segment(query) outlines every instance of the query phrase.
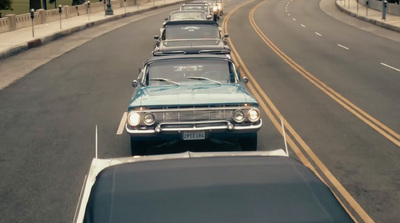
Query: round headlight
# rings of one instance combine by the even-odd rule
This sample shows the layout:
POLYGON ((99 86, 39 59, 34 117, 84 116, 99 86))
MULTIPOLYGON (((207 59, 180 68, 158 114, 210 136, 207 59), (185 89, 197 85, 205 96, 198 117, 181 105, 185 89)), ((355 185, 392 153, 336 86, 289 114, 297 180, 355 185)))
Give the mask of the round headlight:
POLYGON ((244 121, 245 117, 244 112, 241 110, 235 110, 233 113, 233 117, 234 121, 237 121, 235 122, 240 123, 244 121))
POLYGON ((218 7, 217 6, 213 6, 213 11, 217 11, 218 7))
POLYGON ((140 117, 139 113, 135 112, 131 112, 130 114, 129 112, 128 118, 128 122, 131 126, 135 126, 139 125, 140 121, 140 117))
POLYGON ((155 122, 155 116, 151 113, 146 113, 144 116, 144 123, 149 126, 150 125, 154 124, 155 122))
POLYGON ((260 115, 258 110, 256 109, 250 109, 247 114, 247 116, 249 120, 249 121, 253 122, 257 122, 260 118, 260 115))
POLYGON ((218 8, 220 11, 222 8, 222 7, 219 3, 218 8))

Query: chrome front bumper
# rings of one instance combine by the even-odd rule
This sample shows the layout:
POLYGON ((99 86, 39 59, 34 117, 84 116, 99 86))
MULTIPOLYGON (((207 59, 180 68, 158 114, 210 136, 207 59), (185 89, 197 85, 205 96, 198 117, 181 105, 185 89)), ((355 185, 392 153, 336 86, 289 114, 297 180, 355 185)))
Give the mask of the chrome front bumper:
POLYGON ((258 123, 244 126, 235 125, 231 122, 227 120, 215 121, 207 121, 185 122, 164 122, 157 125, 151 129, 131 129, 127 123, 125 126, 125 128, 128 133, 133 135, 138 134, 138 135, 145 134, 155 134, 165 132, 174 132, 179 133, 183 131, 204 131, 221 130, 225 130, 234 132, 249 131, 257 131, 261 128, 262 124, 261 118, 258 123))

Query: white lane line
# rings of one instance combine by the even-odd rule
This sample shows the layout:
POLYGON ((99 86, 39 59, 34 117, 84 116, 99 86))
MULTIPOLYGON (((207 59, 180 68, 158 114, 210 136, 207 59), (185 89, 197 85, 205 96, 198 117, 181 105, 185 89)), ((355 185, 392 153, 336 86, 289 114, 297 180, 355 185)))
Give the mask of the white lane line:
POLYGON ((295 17, 294 19, 293 17, 293 21, 296 21, 295 17))
POLYGON ((287 13, 287 10, 284 11, 287 13))
POLYGON ((287 15, 290 16, 290 14, 287 15))
POLYGON ((302 24, 301 25, 304 29, 306 26, 302 24))
POLYGON ((316 35, 321 36, 322 36, 320 33, 316 32, 315 33, 316 35))
POLYGON ((349 50, 349 48, 340 44, 337 44, 338 46, 344 49, 349 50))
POLYGON ((400 69, 393 67, 384 63, 379 63, 382 65, 392 69, 396 71, 400 72, 400 69))
POLYGON ((116 133, 116 135, 122 135, 123 131, 124 131, 124 127, 126 122, 127 116, 127 112, 124 112, 123 116, 122 117, 121 121, 119 125, 119 127, 116 133))

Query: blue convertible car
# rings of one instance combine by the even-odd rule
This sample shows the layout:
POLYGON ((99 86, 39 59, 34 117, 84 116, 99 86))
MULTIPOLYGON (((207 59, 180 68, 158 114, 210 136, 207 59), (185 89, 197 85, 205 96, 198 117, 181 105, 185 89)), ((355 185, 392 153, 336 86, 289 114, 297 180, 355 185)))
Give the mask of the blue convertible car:
POLYGON ((200 54, 196 55, 182 55, 155 57, 148 60, 139 74, 138 79, 133 81, 134 91, 128 110, 126 129, 131 138, 131 147, 132 155, 141 155, 145 153, 145 141, 156 141, 201 140, 215 139, 238 142, 243 150, 257 150, 257 132, 262 125, 258 103, 252 94, 246 89, 245 85, 249 80, 245 77, 241 77, 230 57, 226 55, 200 54))

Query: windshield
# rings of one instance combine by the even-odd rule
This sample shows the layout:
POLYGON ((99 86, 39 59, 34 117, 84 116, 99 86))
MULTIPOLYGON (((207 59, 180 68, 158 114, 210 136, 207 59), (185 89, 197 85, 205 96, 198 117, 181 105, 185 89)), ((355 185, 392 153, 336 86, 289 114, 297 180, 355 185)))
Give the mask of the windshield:
POLYGON ((174 59, 176 60, 164 61, 158 61, 147 66, 147 73, 146 84, 151 86, 158 85, 178 85, 175 83, 184 84, 218 84, 235 83, 235 77, 231 62, 222 60, 198 59, 174 59))
POLYGON ((202 4, 200 5, 183 5, 181 6, 181 10, 200 10, 204 11, 208 13, 209 7, 208 5, 204 4, 204 5, 202 4))
POLYGON ((169 25, 165 27, 165 31, 163 36, 163 40, 190 39, 200 39, 204 38, 213 39, 220 38, 219 30, 217 26, 216 25, 208 24, 185 24, 183 25, 169 25))
POLYGON ((185 12, 180 12, 174 13, 170 15, 170 21, 185 20, 206 20, 206 14, 203 12, 195 12, 183 11, 185 12))

